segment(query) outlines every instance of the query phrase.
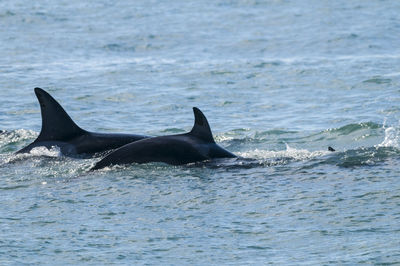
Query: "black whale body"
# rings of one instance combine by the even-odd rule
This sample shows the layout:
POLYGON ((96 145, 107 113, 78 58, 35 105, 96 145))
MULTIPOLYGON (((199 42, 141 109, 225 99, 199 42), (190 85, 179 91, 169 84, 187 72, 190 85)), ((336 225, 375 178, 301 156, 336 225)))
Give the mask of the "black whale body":
POLYGON ((42 126, 40 134, 35 141, 17 152, 18 153, 29 153, 33 148, 43 146, 49 149, 54 146, 59 146, 62 155, 74 157, 78 156, 83 157, 93 157, 101 153, 118 148, 126 144, 146 138, 149 136, 129 134, 111 134, 90 132, 83 129, 76 125, 69 115, 65 111, 61 105, 49 94, 41 88, 35 88, 34 90, 40 104, 42 119, 42 126))
POLYGON ((101 169, 108 166, 135 163, 162 162, 173 165, 178 165, 208 160, 216 158, 235 158, 236 156, 218 145, 214 141, 210 127, 206 118, 198 108, 194 107, 195 122, 191 131, 184 134, 172 135, 149 138, 130 143, 119 148, 109 154, 97 163, 91 170, 101 169))

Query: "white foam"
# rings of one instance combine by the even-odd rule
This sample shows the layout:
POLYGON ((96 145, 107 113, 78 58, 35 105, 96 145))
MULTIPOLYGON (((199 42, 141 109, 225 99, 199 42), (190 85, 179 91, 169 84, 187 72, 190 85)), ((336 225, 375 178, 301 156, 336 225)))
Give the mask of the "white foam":
POLYGON ((7 164, 16 161, 22 160, 26 158, 37 156, 57 157, 61 157, 62 155, 61 151, 60 151, 59 147, 55 146, 53 146, 49 149, 43 146, 39 146, 41 147, 36 147, 31 150, 30 153, 26 153, 10 154, 4 158, 0 158, 0 163, 5 164, 7 164))
POLYGON ((28 139, 32 139, 36 137, 37 137, 38 133, 34 131, 30 130, 21 129, 17 129, 9 132, 3 133, 5 134, 0 135, 0 145, 5 145, 9 143, 18 142, 22 140, 28 139))
POLYGON ((215 140, 218 142, 221 142, 233 140, 234 138, 233 136, 219 135, 217 136, 215 136, 215 140))
POLYGON ((57 157, 61 157, 62 155, 62 154, 59 147, 57 146, 53 146, 49 149, 43 146, 39 146, 32 149, 29 154, 35 156, 40 156, 57 157))
POLYGON ((239 156, 247 158, 264 159, 288 158, 292 158, 296 160, 308 160, 317 157, 323 156, 329 154, 330 152, 326 150, 322 151, 323 150, 313 151, 309 151, 305 149, 299 149, 291 148, 287 143, 286 145, 286 150, 278 151, 262 150, 256 149, 251 151, 245 152, 238 152, 239 156))
POLYGON ((385 137, 381 144, 375 145, 378 147, 391 147, 400 148, 399 141, 399 130, 394 127, 387 127, 389 128, 385 128, 385 137))

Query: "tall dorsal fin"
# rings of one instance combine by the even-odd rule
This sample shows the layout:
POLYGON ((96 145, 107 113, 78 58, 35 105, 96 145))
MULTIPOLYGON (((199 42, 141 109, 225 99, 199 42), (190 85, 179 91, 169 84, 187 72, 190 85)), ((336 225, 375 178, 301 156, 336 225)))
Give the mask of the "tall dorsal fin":
POLYGON ((86 132, 74 123, 74 122, 57 101, 49 94, 41 88, 35 88, 34 90, 40 104, 41 109, 42 121, 42 126, 41 131, 37 139, 38 141, 51 140, 67 140, 86 132))
POLYGON ((207 142, 214 143, 216 143, 215 142, 213 138, 211 130, 207 120, 203 113, 197 108, 193 107, 194 114, 195 118, 194 126, 193 127, 189 134, 190 134, 207 142))

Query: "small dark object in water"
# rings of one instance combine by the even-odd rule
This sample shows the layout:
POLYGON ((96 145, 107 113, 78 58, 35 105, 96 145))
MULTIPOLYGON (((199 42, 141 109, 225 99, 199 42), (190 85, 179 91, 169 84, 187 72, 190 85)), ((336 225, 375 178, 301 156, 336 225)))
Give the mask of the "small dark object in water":
POLYGON ((328 150, 332 152, 337 151, 335 149, 330 146, 329 145, 328 150))

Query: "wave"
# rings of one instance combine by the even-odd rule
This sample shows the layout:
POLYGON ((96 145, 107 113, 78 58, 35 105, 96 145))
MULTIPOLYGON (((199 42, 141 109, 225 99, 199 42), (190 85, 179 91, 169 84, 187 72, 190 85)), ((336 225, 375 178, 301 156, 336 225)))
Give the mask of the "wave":
POLYGON ((382 143, 378 144, 377 147, 389 147, 400 148, 399 143, 400 133, 398 128, 392 127, 387 127, 389 128, 385 128, 385 137, 382 143))
POLYGON ((400 157, 400 149, 389 147, 368 147, 349 150, 341 152, 333 152, 321 150, 314 151, 290 149, 285 151, 275 151, 261 150, 239 154, 244 157, 233 159, 216 160, 204 163, 207 167, 227 169, 241 169, 287 166, 291 167, 295 165, 294 170, 298 170, 315 168, 324 165, 330 165, 336 167, 350 168, 363 167, 369 167, 376 166, 394 161, 397 164, 400 157))
POLYGON ((314 167, 323 164, 327 164, 344 167, 370 166, 382 163, 392 159, 398 160, 400 157, 400 127, 388 127, 384 125, 372 122, 363 122, 361 123, 353 123, 337 128, 328 129, 311 134, 299 136, 299 132, 292 131, 272 130, 254 133, 251 137, 225 139, 221 137, 228 147, 233 146, 245 147, 254 144, 258 145, 269 138, 276 142, 281 142, 285 145, 285 149, 273 150, 269 149, 255 148, 245 151, 235 152, 244 159, 253 159, 258 160, 258 164, 250 163, 253 165, 265 166, 278 165, 284 165, 294 162, 304 162, 306 167, 314 167), (287 143, 284 141, 290 141, 296 146, 303 145, 317 147, 317 149, 292 148, 292 144, 287 143), (335 143, 334 147, 344 147, 335 152, 328 151, 328 147, 331 143, 335 143), (376 142, 368 146, 363 146, 372 142, 376 142))
POLYGON ((286 150, 276 151, 255 149, 255 150, 244 152, 238 152, 238 156, 245 158, 250 158, 264 160, 272 159, 285 158, 289 160, 309 160, 313 158, 322 156, 326 155, 330 153, 328 149, 324 150, 311 151, 304 149, 300 149, 292 148, 286 143, 286 150))
POLYGON ((337 153, 329 157, 324 160, 317 163, 313 166, 324 164, 328 164, 333 165, 340 167, 351 168, 365 166, 375 166, 391 160, 392 159, 398 160, 400 155, 400 150, 396 148, 390 147, 363 147, 361 148, 355 149, 337 153))
POLYGON ((382 128, 382 125, 372 122, 363 122, 359 123, 354 123, 350 124, 337 128, 329 129, 323 132, 337 133, 341 135, 346 135, 354 132, 359 130, 372 129, 378 129, 382 128))
POLYGON ((353 123, 345 125, 341 127, 328 129, 306 135, 298 131, 278 129, 273 129, 262 131, 256 131, 252 132, 248 129, 236 129, 215 137, 216 139, 222 141, 235 139, 236 135, 237 136, 245 135, 245 138, 248 139, 260 140, 276 136, 290 136, 298 134, 302 134, 300 138, 309 138, 320 135, 332 134, 343 135, 348 135, 354 132, 361 130, 369 130, 384 129, 385 127, 384 125, 372 122, 361 122, 359 123, 353 123))
POLYGON ((30 153, 22 154, 15 154, 15 152, 32 141, 38 136, 37 132, 30 130, 20 129, 10 131, 4 130, 0 130, 0 152, 1 156, 0 161, 3 164, 12 163, 18 161, 24 160, 28 157, 36 157, 40 156, 45 157, 61 157, 62 155, 60 149, 56 146, 54 146, 50 149, 43 147, 36 147, 31 150, 30 153))
MULTIPOLYGON (((400 154, 400 127, 388 126, 372 122, 362 122, 354 123, 309 134, 296 131, 282 130, 252 131, 248 129, 237 129, 216 136, 216 141, 239 156, 240 159, 216 161, 211 163, 211 167, 240 167, 244 168, 273 166, 278 165, 285 165, 295 162, 303 162, 305 167, 312 167, 323 164, 335 165, 341 167, 348 167, 365 166, 379 164, 392 158, 397 159, 400 154), (334 152, 328 151, 328 146, 332 146, 338 151, 334 152)), ((12 154, 38 136, 38 132, 23 129, 11 130, 13 131, 0 130, 0 154, 2 163, 10 163, 32 157, 63 157, 57 146, 50 149, 43 147, 37 147, 28 154, 20 155, 12 154)), ((171 128, 162 132, 162 134, 171 133, 179 133, 177 129, 171 128)))

